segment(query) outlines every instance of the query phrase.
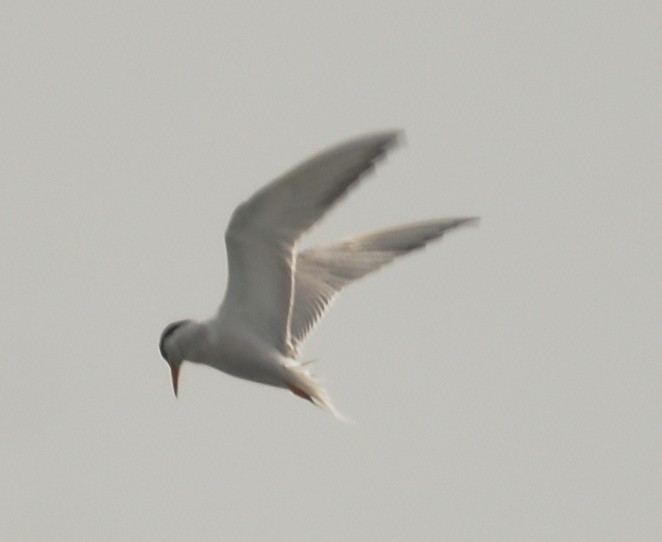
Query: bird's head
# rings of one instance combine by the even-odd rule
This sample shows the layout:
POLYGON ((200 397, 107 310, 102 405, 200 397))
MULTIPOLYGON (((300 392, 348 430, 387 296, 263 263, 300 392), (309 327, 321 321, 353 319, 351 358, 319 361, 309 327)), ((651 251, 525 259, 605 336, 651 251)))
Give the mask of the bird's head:
POLYGON ((174 392, 177 397, 178 391, 178 385, 179 371, 183 360, 177 340, 177 335, 190 320, 180 320, 172 323, 165 327, 161 335, 159 345, 159 349, 162 356, 170 366, 174 392))

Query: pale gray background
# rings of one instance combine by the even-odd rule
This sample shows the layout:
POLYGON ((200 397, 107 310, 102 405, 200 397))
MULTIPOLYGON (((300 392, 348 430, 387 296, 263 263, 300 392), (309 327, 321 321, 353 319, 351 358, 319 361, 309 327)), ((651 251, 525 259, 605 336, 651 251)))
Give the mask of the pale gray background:
POLYGON ((662 244, 660 2, 163 2, 123 2, 3 2, 1 22, 0 197, 2 364, 0 374, 0 538, 4 540, 239 540, 662 541, 661 391, 662 244), (160 331, 170 320, 210 315, 220 300, 226 277, 222 232, 233 207, 257 187, 313 152, 346 137, 395 126, 407 129, 407 141, 310 238, 322 242, 403 221, 451 215, 482 215, 481 227, 462 231, 346 291, 306 346, 340 409, 359 423, 348 427, 283 391, 245 383, 200 366, 184 366, 179 401, 173 398, 168 371, 156 348, 160 331))

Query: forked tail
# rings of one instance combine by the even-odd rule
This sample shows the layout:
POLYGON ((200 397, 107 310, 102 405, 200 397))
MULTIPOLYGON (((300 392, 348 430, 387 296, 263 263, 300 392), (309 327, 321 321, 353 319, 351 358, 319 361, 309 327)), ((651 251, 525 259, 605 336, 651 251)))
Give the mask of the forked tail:
POLYGON ((318 407, 332 414, 337 420, 348 423, 353 423, 344 416, 335 408, 326 391, 304 365, 298 364, 292 364, 287 367, 288 371, 288 377, 286 381, 287 388, 296 395, 311 402, 318 407))

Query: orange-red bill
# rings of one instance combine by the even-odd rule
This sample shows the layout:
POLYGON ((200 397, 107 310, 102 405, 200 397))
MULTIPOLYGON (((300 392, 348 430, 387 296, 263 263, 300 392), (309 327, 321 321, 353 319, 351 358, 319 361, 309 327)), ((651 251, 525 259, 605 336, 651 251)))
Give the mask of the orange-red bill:
POLYGON ((178 395, 178 382, 180 365, 172 364, 170 366, 174 393, 177 398, 178 395))

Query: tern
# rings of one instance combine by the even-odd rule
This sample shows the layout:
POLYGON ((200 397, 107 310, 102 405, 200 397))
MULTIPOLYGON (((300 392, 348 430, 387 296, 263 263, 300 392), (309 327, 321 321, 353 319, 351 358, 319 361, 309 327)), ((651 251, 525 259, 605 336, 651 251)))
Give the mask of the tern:
POLYGON ((180 368, 184 361, 204 364, 239 378, 285 389, 342 419, 325 390, 309 370, 308 364, 298 360, 302 343, 341 289, 399 257, 419 249, 452 229, 477 221, 475 217, 437 219, 408 224, 364 235, 327 246, 297 250, 300 237, 321 219, 401 138, 400 130, 366 135, 338 144, 308 159, 265 186, 236 208, 230 219, 225 235, 228 264, 227 290, 223 301, 215 315, 203 321, 181 320, 167 325, 160 337, 160 353, 170 366, 174 392, 177 397, 180 368))

